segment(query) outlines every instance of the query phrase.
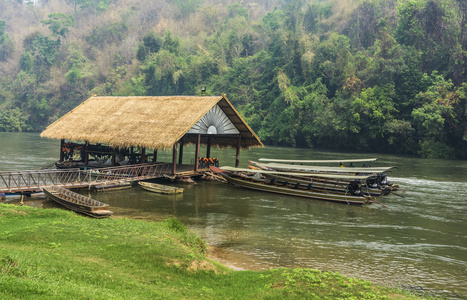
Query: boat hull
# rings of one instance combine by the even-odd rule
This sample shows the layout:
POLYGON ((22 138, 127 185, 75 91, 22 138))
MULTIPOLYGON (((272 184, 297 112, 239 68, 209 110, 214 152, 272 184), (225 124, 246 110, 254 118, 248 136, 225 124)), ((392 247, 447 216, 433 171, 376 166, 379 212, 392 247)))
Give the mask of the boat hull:
POLYGON ((306 185, 310 184, 313 188, 325 191, 332 191, 340 193, 344 193, 350 190, 356 189, 360 190, 364 194, 368 194, 372 196, 379 196, 383 195, 383 190, 374 188, 369 188, 364 185, 358 182, 354 182, 355 188, 352 188, 353 181, 349 180, 333 180, 324 178, 316 177, 309 178, 303 177, 298 177, 282 175, 276 175, 263 175, 272 179, 276 178, 278 180, 283 182, 286 181, 293 185, 293 184, 298 183, 306 185))
MULTIPOLYGON (((282 178, 290 178, 290 181, 303 183, 312 182, 316 188, 319 188, 327 190, 345 191, 349 185, 353 180, 344 179, 334 180, 327 178, 318 177, 323 174, 341 174, 334 172, 327 172, 323 171, 319 172, 311 171, 306 171, 305 169, 281 168, 271 168, 260 164, 256 162, 250 161, 255 164, 256 164, 258 169, 285 172, 283 173, 292 171, 305 174, 315 174, 317 175, 311 178, 306 176, 273 175, 282 178)), ((377 174, 373 174, 359 184, 362 192, 374 196, 388 195, 392 191, 397 190, 397 186, 390 184, 384 183, 381 181, 386 180, 386 175, 379 173, 377 174)), ((343 168, 335 168, 339 170, 343 168)), ((344 168, 348 170, 352 168, 344 168)), ((347 175, 349 173, 341 173, 347 175)))
POLYGON ((112 212, 108 210, 108 205, 104 203, 98 201, 70 191, 63 188, 57 187, 42 187, 43 191, 48 198, 53 201, 57 203, 70 210, 96 218, 101 218, 110 217, 112 214, 112 212))
POLYGON ((139 185, 144 189, 148 191, 149 191, 162 194, 176 194, 181 193, 183 192, 183 188, 181 188, 159 184, 146 182, 139 182, 139 185))
POLYGON ((242 187, 254 190, 279 194, 294 196, 305 198, 351 204, 361 205, 373 203, 374 201, 373 197, 361 196, 356 196, 343 194, 320 192, 309 190, 304 186, 297 185, 297 188, 286 186, 282 186, 273 184, 269 184, 270 180, 260 180, 249 177, 238 176, 232 173, 224 171, 220 169, 211 167, 212 170, 226 179, 230 183, 242 187))

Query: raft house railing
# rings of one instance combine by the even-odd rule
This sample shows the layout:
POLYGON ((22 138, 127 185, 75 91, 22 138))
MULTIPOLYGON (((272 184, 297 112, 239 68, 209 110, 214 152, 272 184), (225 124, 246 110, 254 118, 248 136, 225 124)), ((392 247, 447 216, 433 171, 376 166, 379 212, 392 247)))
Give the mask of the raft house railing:
POLYGON ((0 172, 0 193, 31 192, 40 191, 42 186, 59 186, 71 188, 81 188, 88 187, 105 182, 120 181, 124 180, 129 182, 134 181, 162 177, 167 174, 171 174, 172 164, 168 163, 148 163, 144 164, 121 166, 84 170, 78 168, 62 170, 63 169, 43 170, 34 170, 6 172, 0 172))

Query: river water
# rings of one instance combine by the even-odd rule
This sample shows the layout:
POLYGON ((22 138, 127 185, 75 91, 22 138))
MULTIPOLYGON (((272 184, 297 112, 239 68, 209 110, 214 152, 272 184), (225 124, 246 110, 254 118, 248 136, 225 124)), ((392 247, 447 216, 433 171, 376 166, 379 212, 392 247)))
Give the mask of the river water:
MULTIPOLYGON (((425 159, 396 155, 331 152, 319 150, 266 147, 240 152, 241 167, 246 167, 249 159, 256 160, 262 157, 296 159, 340 159, 377 157, 378 161, 371 166, 397 166, 389 176, 390 181, 400 185, 404 193, 377 198, 389 208, 376 204, 360 207, 252 191, 217 182, 200 181, 195 185, 180 185, 186 189, 182 195, 161 195, 148 192, 136 187, 126 190, 92 193, 85 191, 80 192, 110 205, 114 215, 147 220, 159 220, 172 216, 179 218, 193 232, 205 239, 211 248, 211 255, 220 261, 235 268, 257 270, 284 267, 302 267, 333 271, 385 285, 419 290, 454 299, 467 299, 467 161, 425 159)), ((59 140, 41 139, 37 133, 0 133, 0 171, 35 169, 54 162, 58 157, 59 140)), ((211 156, 220 158, 221 165, 234 165, 236 151, 212 149, 211 156)), ((184 149, 184 163, 190 163, 195 154, 192 146, 184 149)), ((159 152, 158 158, 163 161, 171 161, 171 153, 159 152)))

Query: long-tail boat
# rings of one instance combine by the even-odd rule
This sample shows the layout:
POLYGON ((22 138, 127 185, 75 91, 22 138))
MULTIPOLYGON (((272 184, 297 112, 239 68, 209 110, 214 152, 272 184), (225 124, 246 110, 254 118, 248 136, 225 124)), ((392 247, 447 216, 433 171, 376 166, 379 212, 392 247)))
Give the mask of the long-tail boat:
POLYGON ((109 206, 108 204, 101 202, 85 196, 73 192, 67 189, 61 187, 55 186, 51 186, 47 187, 42 187, 43 192, 45 193, 48 198, 70 210, 96 218, 104 218, 112 216, 112 212, 108 210, 109 206))
MULTIPOLYGON (((254 161, 249 161, 257 167, 264 170, 287 172, 295 172, 303 175, 308 174, 315 174, 316 178, 314 181, 318 181, 320 175, 325 174, 350 175, 350 179, 340 179, 340 181, 353 181, 351 175, 366 175, 367 177, 362 187, 363 191, 375 196, 386 195, 393 191, 398 189, 398 186, 388 182, 386 172, 394 168, 395 167, 381 167, 371 168, 367 167, 363 168, 343 167, 329 167, 319 166, 299 165, 295 165, 275 163, 262 164, 254 161)), ((295 176, 295 180, 301 179, 305 181, 309 181, 309 176, 295 176)), ((331 185, 337 183, 331 180, 327 179, 320 181, 324 181, 331 185)))
POLYGON ((337 163, 341 164, 346 163, 369 162, 373 162, 377 160, 377 158, 359 159, 334 160, 296 160, 284 159, 264 158, 260 158, 259 161, 273 162, 286 163, 310 164, 311 163, 315 164, 318 163, 327 163, 325 164, 332 163, 337 163))
POLYGON ((264 164, 251 161, 249 161, 256 164, 261 167, 277 170, 286 171, 308 172, 315 173, 336 173, 340 174, 344 173, 351 174, 378 174, 386 172, 396 167, 389 166, 391 167, 364 167, 360 168, 352 167, 334 167, 322 166, 300 165, 291 164, 271 163, 264 164))
POLYGON ((372 188, 368 187, 365 182, 361 179, 343 178, 329 178, 314 176, 315 177, 295 176, 275 174, 267 174, 267 173, 262 175, 270 179, 274 179, 280 182, 288 182, 292 184, 299 183, 307 186, 309 185, 316 189, 328 191, 332 192, 345 193, 351 191, 352 194, 359 195, 368 194, 374 196, 379 196, 388 194, 391 191, 387 189, 372 188))
MULTIPOLYGON (((351 190, 341 193, 316 189, 310 184, 306 185, 298 182, 293 183, 271 179, 261 175, 265 173, 272 175, 279 172, 270 172, 262 170, 255 170, 238 168, 226 167, 218 168, 211 166, 213 173, 220 175, 226 179, 231 184, 242 187, 255 190, 281 194, 301 197, 349 204, 356 204, 360 205, 373 203, 375 200, 371 195, 353 195, 351 190)), ((322 175, 331 178, 337 178, 336 175, 322 175)), ((291 176, 297 174, 291 173, 286 173, 291 176)), ((365 176, 360 177, 365 178, 365 176)))

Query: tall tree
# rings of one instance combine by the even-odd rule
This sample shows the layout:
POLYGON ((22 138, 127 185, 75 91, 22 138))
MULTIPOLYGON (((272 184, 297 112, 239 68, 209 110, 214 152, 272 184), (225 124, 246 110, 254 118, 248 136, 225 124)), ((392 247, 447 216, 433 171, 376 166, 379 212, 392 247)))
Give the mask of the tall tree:
POLYGON ((416 98, 422 106, 413 110, 412 115, 419 136, 423 138, 420 141, 420 154, 426 157, 443 157, 450 158, 455 156, 455 145, 459 146, 463 138, 465 125, 466 97, 464 88, 455 88, 451 80, 446 80, 440 75, 434 74, 433 85, 429 87, 426 92, 419 93, 416 98))
POLYGON ((15 46, 14 42, 6 32, 6 21, 2 20, 0 20, 0 62, 2 61, 6 61, 11 55, 14 51, 15 50, 15 46))
POLYGON ((75 18, 71 15, 69 15, 61 13, 51 13, 53 14, 49 14, 48 19, 44 20, 41 21, 42 24, 47 25, 49 29, 52 33, 54 36, 61 37, 65 38, 68 34, 69 32, 69 28, 74 26, 76 25, 75 18))

